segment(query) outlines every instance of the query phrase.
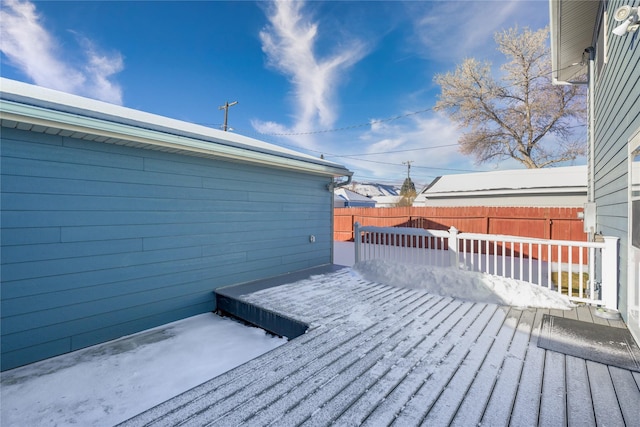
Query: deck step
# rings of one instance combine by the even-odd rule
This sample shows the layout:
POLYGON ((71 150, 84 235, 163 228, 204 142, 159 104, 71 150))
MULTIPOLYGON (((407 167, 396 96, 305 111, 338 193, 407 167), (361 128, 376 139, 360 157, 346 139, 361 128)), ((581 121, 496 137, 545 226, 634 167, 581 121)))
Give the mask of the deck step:
POLYGON ((294 319, 245 301, 241 296, 257 291, 310 278, 314 275, 319 275, 337 271, 345 267, 333 265, 325 265, 286 274, 267 279, 250 282, 219 288, 215 290, 217 313, 236 318, 277 335, 292 339, 302 335, 308 330, 309 325, 302 321, 294 319))

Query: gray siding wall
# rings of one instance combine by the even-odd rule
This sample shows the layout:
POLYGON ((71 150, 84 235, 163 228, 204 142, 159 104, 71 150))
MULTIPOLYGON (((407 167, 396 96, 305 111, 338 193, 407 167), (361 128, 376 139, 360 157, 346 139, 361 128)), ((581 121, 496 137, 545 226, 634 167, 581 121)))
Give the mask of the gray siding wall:
POLYGON ((3 370, 84 347, 189 316, 215 310, 213 290, 217 287, 273 276, 331 262, 332 194, 325 188, 331 178, 260 167, 79 140, 73 138, 2 128, 1 139, 1 227, 1 341, 3 370), (309 243, 309 234, 316 235, 316 243, 309 243))
MULTIPOLYGON (((631 2, 626 1, 609 1, 608 6, 608 62, 602 66, 599 74, 596 78, 595 147, 595 195, 597 206, 597 230, 607 235, 620 237, 619 292, 619 309, 626 317, 627 303, 628 205, 628 139, 640 125, 640 84, 640 50, 637 39, 630 50, 632 34, 621 37, 611 34, 611 30, 618 25, 612 18, 612 14, 620 5, 627 4, 638 5, 638 1, 631 2)), ((600 51, 605 46, 596 46, 600 51)))

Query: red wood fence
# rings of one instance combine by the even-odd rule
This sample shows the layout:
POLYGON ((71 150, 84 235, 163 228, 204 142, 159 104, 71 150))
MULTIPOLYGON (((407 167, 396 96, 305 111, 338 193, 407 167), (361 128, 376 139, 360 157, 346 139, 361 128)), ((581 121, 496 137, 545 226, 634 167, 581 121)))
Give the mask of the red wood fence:
POLYGON ((548 207, 544 208, 528 207, 405 207, 401 208, 334 208, 334 239, 341 241, 353 241, 353 224, 358 221, 362 226, 401 227, 447 230, 452 226, 456 227, 460 232, 509 235, 515 236, 562 240, 587 241, 587 236, 583 230, 583 221, 577 216, 583 212, 583 208, 568 208, 548 207))

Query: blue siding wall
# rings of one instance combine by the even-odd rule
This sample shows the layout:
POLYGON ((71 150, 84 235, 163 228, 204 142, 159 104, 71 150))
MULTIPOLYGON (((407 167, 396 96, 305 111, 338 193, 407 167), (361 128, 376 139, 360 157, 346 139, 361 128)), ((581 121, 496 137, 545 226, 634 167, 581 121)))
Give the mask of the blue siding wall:
MULTIPOLYGON (((596 105, 595 120, 596 124, 595 145, 595 185, 594 189, 597 206, 597 230, 607 235, 620 237, 619 292, 619 310, 626 316, 627 304, 628 206, 628 159, 628 140, 636 129, 640 128, 640 87, 637 83, 640 79, 640 50, 637 39, 630 50, 633 34, 622 37, 611 34, 611 30, 618 25, 612 18, 613 12, 620 6, 625 4, 638 5, 639 1, 608 1, 608 62, 600 67, 601 71, 596 77, 596 105)), ((600 51, 605 46, 596 46, 600 51)))
POLYGON ((1 140, 1 244, 1 340, 3 370, 64 353, 175 320, 215 309, 214 288, 267 277, 331 262, 331 193, 325 188, 331 178, 248 165, 119 146, 2 127, 1 140), (309 234, 316 235, 316 243, 309 243, 309 234))

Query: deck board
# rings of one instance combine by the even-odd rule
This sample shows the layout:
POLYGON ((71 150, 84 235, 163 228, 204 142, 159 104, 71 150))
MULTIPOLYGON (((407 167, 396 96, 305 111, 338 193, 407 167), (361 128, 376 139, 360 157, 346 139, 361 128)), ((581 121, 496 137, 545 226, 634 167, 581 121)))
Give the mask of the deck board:
POLYGON ((456 412, 451 424, 461 426, 478 425, 481 420, 493 391, 503 368, 522 314, 522 310, 511 309, 507 315, 490 349, 473 379, 473 383, 463 396, 463 400, 456 412))
POLYGON ((510 420, 512 424, 517 425, 537 424, 540 407, 540 397, 542 393, 542 384, 545 362, 545 350, 537 347, 537 341, 539 334, 541 321, 544 314, 548 314, 548 310, 544 310, 538 309, 536 312, 531 336, 525 357, 523 370, 520 382, 516 396, 510 420))
POLYGON ((609 370, 617 397, 626 425, 632 425, 640 422, 640 390, 631 372, 615 367, 609 367, 609 370))
POLYGON ((600 425, 609 425, 622 426, 624 423, 622 415, 609 370, 606 365, 601 364, 590 361, 586 361, 590 382, 591 391, 593 396, 593 405, 596 421, 600 425))
POLYGON ((345 269, 318 277, 261 289, 238 297, 247 302, 310 325, 307 332, 284 345, 211 380, 125 422, 125 426, 218 425, 292 425, 323 426, 332 424, 380 426, 441 425, 631 425, 640 419, 640 374, 545 350, 536 346, 542 315, 549 314, 620 327, 620 321, 609 321, 593 315, 589 307, 580 306, 572 311, 512 308, 491 304, 475 303, 429 294, 421 290, 396 288, 369 282, 345 269))
POLYGON ((566 368, 567 390, 567 404, 568 426, 595 426, 596 424, 590 387, 584 386, 589 384, 589 380, 585 360, 570 356, 565 357, 566 368))
POLYGON ((540 404, 539 420, 539 424, 543 426, 552 425, 565 425, 567 417, 566 397, 565 360, 565 355, 558 353, 547 351, 545 357, 542 386, 542 392, 540 404))
POLYGON ((524 310, 516 328, 515 334, 502 366, 500 370, 500 374, 494 387, 490 394, 490 398, 482 419, 480 424, 495 426, 504 425, 508 425, 515 403, 515 399, 517 395, 518 387, 521 382, 523 367, 531 336, 533 326, 535 322, 535 310, 524 310))

